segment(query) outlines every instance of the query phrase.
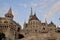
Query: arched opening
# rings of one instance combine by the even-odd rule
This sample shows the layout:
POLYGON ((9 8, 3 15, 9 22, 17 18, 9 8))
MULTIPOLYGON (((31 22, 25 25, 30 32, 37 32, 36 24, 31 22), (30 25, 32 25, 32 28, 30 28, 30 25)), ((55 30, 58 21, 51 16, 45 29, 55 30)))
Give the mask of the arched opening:
POLYGON ((0 33, 0 40, 4 40, 5 38, 5 34, 4 33, 0 33))
POLYGON ((37 30, 34 31, 37 32, 37 30))
POLYGON ((45 28, 42 29, 45 30, 45 28))
POLYGON ((18 39, 21 39, 25 37, 21 34, 18 34, 18 39))
POLYGON ((60 33, 60 30, 57 30, 58 33, 60 33))
POLYGON ((17 30, 19 33, 20 29, 19 26, 17 30))

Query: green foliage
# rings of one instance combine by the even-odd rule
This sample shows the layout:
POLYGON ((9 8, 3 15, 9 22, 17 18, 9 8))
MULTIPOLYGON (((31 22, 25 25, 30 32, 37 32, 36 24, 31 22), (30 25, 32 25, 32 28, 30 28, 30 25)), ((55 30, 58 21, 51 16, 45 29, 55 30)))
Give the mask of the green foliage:
POLYGON ((60 33, 60 30, 58 30, 56 31, 60 33))
POLYGON ((0 33, 0 40, 3 40, 1 39, 5 38, 5 34, 4 33, 0 33))

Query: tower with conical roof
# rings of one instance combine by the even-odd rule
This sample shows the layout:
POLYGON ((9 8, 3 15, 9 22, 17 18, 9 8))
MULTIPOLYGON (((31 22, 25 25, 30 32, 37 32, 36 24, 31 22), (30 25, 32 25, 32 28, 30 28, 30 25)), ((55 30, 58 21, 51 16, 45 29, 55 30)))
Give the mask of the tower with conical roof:
POLYGON ((5 17, 10 18, 8 19, 13 19, 13 17, 14 17, 12 13, 12 10, 11 7, 5 15, 5 17))

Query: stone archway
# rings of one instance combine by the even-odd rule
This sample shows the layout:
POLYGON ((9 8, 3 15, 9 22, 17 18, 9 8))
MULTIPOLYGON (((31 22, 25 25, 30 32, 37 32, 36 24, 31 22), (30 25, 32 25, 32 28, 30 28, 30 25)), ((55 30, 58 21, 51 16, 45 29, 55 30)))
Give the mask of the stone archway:
POLYGON ((18 34, 18 39, 20 39, 24 38, 24 35, 20 34, 18 34))

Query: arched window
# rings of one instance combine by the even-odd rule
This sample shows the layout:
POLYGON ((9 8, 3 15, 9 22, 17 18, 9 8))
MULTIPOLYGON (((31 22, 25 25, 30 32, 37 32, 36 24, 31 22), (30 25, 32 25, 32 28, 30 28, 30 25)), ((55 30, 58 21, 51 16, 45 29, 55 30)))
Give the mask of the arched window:
POLYGON ((37 32, 37 30, 34 31, 37 32))
POLYGON ((45 28, 42 29, 45 30, 45 28))
POLYGON ((4 23, 8 23, 8 21, 4 21, 4 23))
POLYGON ((19 33, 20 29, 19 26, 17 30, 19 33))

